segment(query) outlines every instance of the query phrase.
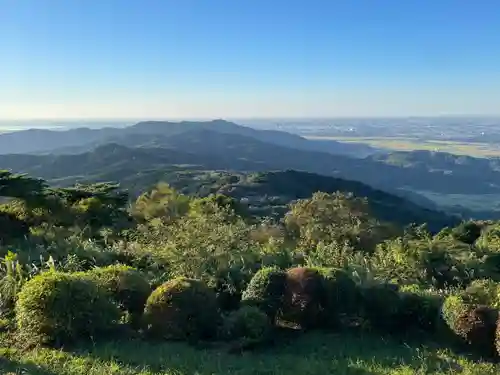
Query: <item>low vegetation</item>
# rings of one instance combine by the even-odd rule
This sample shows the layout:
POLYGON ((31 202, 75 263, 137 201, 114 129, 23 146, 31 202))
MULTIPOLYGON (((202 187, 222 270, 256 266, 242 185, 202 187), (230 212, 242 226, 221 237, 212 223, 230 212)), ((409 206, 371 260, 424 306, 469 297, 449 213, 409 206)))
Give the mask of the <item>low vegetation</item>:
POLYGON ((204 198, 187 196, 164 184, 133 202, 117 186, 105 184, 50 189, 43 181, 3 172, 0 181, 0 193, 5 199, 0 206, 0 218, 19 231, 0 231, 0 354, 3 373, 24 371, 35 374, 81 374, 268 373, 479 374, 498 374, 499 337, 498 310, 500 305, 499 224, 495 222, 468 222, 432 233, 425 226, 389 224, 373 214, 366 199, 343 193, 320 193, 292 202, 283 216, 265 218, 250 214, 238 199, 215 194, 204 198))

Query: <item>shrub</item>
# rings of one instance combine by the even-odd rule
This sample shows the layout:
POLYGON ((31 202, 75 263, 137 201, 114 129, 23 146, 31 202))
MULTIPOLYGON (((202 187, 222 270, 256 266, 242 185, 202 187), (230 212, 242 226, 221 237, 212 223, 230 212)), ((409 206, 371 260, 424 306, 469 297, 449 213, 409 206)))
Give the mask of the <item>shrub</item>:
POLYGON ((442 315, 444 320, 453 333, 463 341, 467 343, 474 349, 483 355, 490 356, 494 353, 495 334, 498 314, 497 310, 487 306, 477 305, 470 303, 467 295, 459 295, 461 296, 452 295, 445 299, 442 308, 442 315))
POLYGON ((333 268, 317 268, 323 279, 323 283, 324 287, 322 304, 328 313, 337 314, 349 314, 355 312, 358 306, 360 297, 359 293, 359 289, 350 275, 344 270, 333 268))
POLYGON ((401 301, 397 286, 392 284, 381 283, 383 284, 364 285, 361 289, 362 300, 361 309, 361 314, 365 321, 372 328, 390 331, 394 331, 398 326, 398 315, 401 310, 401 301))
POLYGON ((115 306, 109 301, 109 296, 99 289, 92 281, 77 275, 68 274, 57 272, 46 272, 34 277, 24 285, 19 294, 15 307, 17 327, 22 338, 32 343, 53 343, 57 344, 74 341, 80 338, 90 338, 110 329, 118 317, 118 312, 115 306))
POLYGON ((481 224, 471 221, 467 222, 464 222, 459 225, 451 230, 452 237, 457 240, 464 243, 471 245, 481 236, 483 226, 481 224))
POLYGON ((500 308, 500 285, 492 280, 484 279, 472 281, 465 291, 465 295, 466 295, 469 302, 474 303, 480 305, 485 305, 496 308, 500 308))
POLYGON ((496 354, 499 356, 500 356, 500 319, 498 319, 497 322, 496 326, 495 343, 496 354))
POLYGON ((458 324, 460 317, 465 315, 469 311, 471 307, 466 301, 463 296, 454 295, 450 295, 445 299, 441 308, 441 315, 443 319, 446 324, 454 333, 458 333, 458 324))
POLYGON ((199 280, 184 278, 180 277, 169 281, 154 290, 147 300, 144 312, 144 319, 149 333, 155 336, 168 339, 183 339, 194 340, 212 337, 216 333, 219 316, 215 293, 199 280))
POLYGON ((479 306, 471 309, 464 315, 460 316, 456 326, 457 326, 457 334, 461 337, 476 351, 480 354, 486 357, 490 357, 494 355, 496 351, 495 346, 496 327, 498 318, 498 310, 486 306, 479 306))
POLYGON ((232 340, 239 340, 246 344, 249 343, 256 343, 264 341, 270 333, 271 325, 267 316, 265 313, 256 307, 252 306, 244 306, 239 309, 230 313, 224 320, 223 329, 223 337, 232 340))
POLYGON ((151 288, 149 284, 142 274, 132 267, 121 265, 114 265, 102 268, 95 268, 86 274, 108 293, 111 295, 114 301, 122 310, 127 312, 136 317, 142 314, 147 299, 151 292, 151 288))
POLYGON ((324 300, 325 290, 324 278, 318 270, 314 268, 300 267, 289 269, 286 275, 286 284, 282 311, 284 320, 295 323, 306 329, 315 327, 321 322, 322 302, 324 300))
POLYGON ((437 321, 442 303, 442 297, 439 295, 431 291, 422 289, 416 285, 402 287, 400 290, 400 305, 398 315, 398 323, 403 328, 413 327, 427 332, 434 333, 436 330, 438 321, 437 321))
POLYGON ((237 310, 240 306, 242 295, 251 277, 251 273, 248 272, 240 267, 229 267, 228 269, 218 272, 214 284, 219 310, 227 312, 237 310))
POLYGON ((262 268, 254 275, 242 296, 242 304, 248 306, 253 306, 258 308, 263 311, 273 322, 277 313, 281 306, 285 287, 286 273, 283 271, 273 267, 269 267, 267 268, 262 268))

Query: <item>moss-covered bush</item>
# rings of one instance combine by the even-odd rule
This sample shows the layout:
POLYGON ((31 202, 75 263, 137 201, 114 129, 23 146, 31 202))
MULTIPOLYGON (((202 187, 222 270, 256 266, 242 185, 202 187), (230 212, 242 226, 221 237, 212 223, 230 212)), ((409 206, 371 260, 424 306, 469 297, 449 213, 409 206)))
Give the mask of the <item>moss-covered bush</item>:
POLYGON ((53 343, 58 344, 75 341, 84 338, 94 338, 101 333, 111 329, 118 318, 118 310, 111 302, 109 296, 100 289, 97 285, 87 278, 76 275, 57 272, 47 272, 39 275, 27 282, 19 293, 15 308, 16 318, 16 324, 21 338, 27 342, 47 344, 53 343))
POLYGON ((151 293, 151 288, 148 282, 145 278, 142 273, 131 267, 123 265, 114 265, 101 268, 96 268, 88 272, 87 275, 109 294, 120 309, 131 314, 134 318, 141 315, 144 309, 146 301, 151 293))
POLYGON ((397 315, 399 325, 404 329, 415 328, 431 333, 435 333, 437 328, 439 314, 442 303, 442 297, 438 294, 431 291, 422 289, 417 285, 411 285, 409 286, 405 286, 400 289, 400 304, 399 311, 397 315))
POLYGON ((216 334, 220 316, 218 311, 215 293, 199 280, 184 278, 176 278, 165 283, 153 291, 147 300, 144 312, 144 322, 149 333, 155 337, 178 340, 186 339, 191 340, 210 338, 216 334))
POLYGON ((247 344, 265 341, 270 333, 271 327, 268 317, 265 313, 256 307, 252 306, 244 306, 239 309, 230 313, 224 320, 223 329, 223 338, 231 340, 237 340, 247 344))
POLYGON ((391 332, 398 328, 399 323, 398 316, 401 310, 401 301, 397 286, 393 284, 382 283, 380 284, 375 284, 365 285, 361 287, 362 302, 361 305, 361 314, 365 321, 368 327, 385 331, 391 332))
POLYGON ((316 268, 298 267, 287 270, 286 279, 286 283, 282 311, 282 315, 283 319, 289 322, 296 323, 305 329, 317 327, 321 322, 322 310, 323 308, 322 303, 325 298, 325 285, 323 276, 316 268))
POLYGON ((262 268, 254 275, 242 296, 242 304, 245 306, 253 306, 258 308, 262 311, 273 321, 282 304, 283 295, 285 289, 286 273, 278 268, 269 267, 267 268, 262 268))

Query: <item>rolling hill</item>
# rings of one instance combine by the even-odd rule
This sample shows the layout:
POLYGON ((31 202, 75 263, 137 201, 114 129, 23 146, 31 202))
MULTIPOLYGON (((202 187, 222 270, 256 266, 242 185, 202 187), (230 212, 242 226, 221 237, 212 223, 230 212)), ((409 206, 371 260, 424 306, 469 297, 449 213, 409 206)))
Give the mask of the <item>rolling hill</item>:
POLYGON ((254 172, 286 170, 296 170, 362 182, 378 189, 407 198, 420 205, 434 209, 448 196, 455 196, 450 212, 457 212, 465 216, 494 218, 499 213, 470 212, 468 198, 490 200, 500 193, 500 161, 496 159, 481 159, 427 151, 395 152, 384 154, 375 154, 362 158, 355 158, 314 149, 314 142, 285 132, 256 130, 220 120, 209 122, 187 122, 177 123, 155 122, 142 122, 128 128, 80 129, 65 131, 29 131, 0 135, 0 145, 8 147, 1 149, 4 154, 0 154, 0 168, 26 173, 62 183, 83 180, 113 180, 122 181, 136 175, 158 176, 176 166, 201 170, 218 170, 254 172), (39 152, 6 154, 6 150, 12 149, 28 134, 40 134, 38 141, 32 140, 20 149, 39 152), (42 150, 58 146, 50 153, 42 150))

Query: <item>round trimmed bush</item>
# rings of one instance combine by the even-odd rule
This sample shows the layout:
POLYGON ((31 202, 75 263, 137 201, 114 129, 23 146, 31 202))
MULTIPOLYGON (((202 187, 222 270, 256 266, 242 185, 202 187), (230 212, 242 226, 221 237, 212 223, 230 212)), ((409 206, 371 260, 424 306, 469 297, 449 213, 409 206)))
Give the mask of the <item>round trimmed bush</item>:
POLYGON ((498 319, 497 322, 496 326, 495 343, 496 354, 499 356, 500 356, 500 319, 498 319))
POLYGON ((356 311, 360 300, 360 294, 359 289, 350 275, 344 270, 333 268, 317 268, 322 277, 324 286, 322 300, 321 302, 326 312, 329 316, 343 314, 351 314, 356 311))
POLYGON ((76 341, 77 339, 94 337, 112 328, 119 317, 118 309, 110 302, 109 296, 100 289, 90 280, 77 275, 58 272, 46 272, 34 277, 25 284, 19 293, 15 308, 17 327, 22 338, 28 342, 45 344, 54 343, 59 344, 76 341))
POLYGON ((108 293, 112 296, 114 302, 118 305, 120 309, 129 313, 133 316, 140 316, 144 310, 145 304, 151 292, 151 288, 148 282, 140 272, 131 267, 123 265, 114 265, 106 267, 100 268, 95 268, 86 274, 108 293))
POLYGON ((481 354, 491 356, 495 351, 495 335, 498 316, 498 311, 488 306, 474 304, 469 301, 466 295, 450 296, 444 301, 441 312, 444 320, 453 333, 481 354))
POLYGON ((243 293, 251 278, 251 274, 248 270, 244 270, 238 266, 233 266, 226 269, 223 269, 216 277, 214 288, 216 295, 219 309, 224 312, 236 311, 240 306, 243 293))
POLYGON ((286 274, 284 271, 274 267, 267 267, 259 270, 253 277, 247 287, 242 296, 242 304, 245 306, 253 306, 258 308, 262 311, 273 321, 276 317, 277 313, 281 306, 285 288, 286 274))
POLYGON ((316 268, 296 267, 287 271, 286 276, 286 283, 282 311, 284 320, 290 322, 297 324, 305 329, 317 327, 321 320, 322 308, 322 304, 325 294, 325 285, 323 276, 316 268))
POLYGON ((444 321, 449 328, 456 334, 459 332, 459 321, 460 317, 465 316, 471 308, 471 307, 466 301, 463 296, 455 295, 451 295, 445 299, 441 308, 441 315, 444 321))
POLYGON ((363 286, 361 289, 362 300, 361 311, 363 317, 371 328, 381 329, 382 330, 391 332, 398 328, 398 315, 401 310, 401 301, 397 286, 392 284, 383 283, 381 284, 376 284, 363 286))
POLYGON ((154 336, 167 339, 180 340, 184 339, 191 340, 210 338, 216 334, 220 316, 218 311, 215 293, 203 283, 198 280, 181 277, 168 281, 153 291, 147 300, 144 312, 144 321, 150 334, 154 336))
POLYGON ((498 317, 498 312, 497 310, 487 306, 477 306, 468 311, 467 314, 460 317, 457 323, 457 333, 470 345, 479 353, 487 357, 490 357, 496 354, 495 344, 496 328, 498 317))
POLYGON ((398 321, 402 329, 403 328, 409 328, 413 327, 430 333, 435 333, 437 326, 437 318, 439 315, 442 302, 442 297, 427 290, 423 290, 416 285, 412 285, 408 286, 403 286, 400 290, 400 306, 398 316, 398 321))
POLYGON ((267 316, 265 313, 256 307, 252 306, 244 306, 239 309, 230 313, 224 320, 223 329, 223 337, 232 340, 241 340, 247 342, 260 342, 265 340, 270 333, 271 325, 267 316))

